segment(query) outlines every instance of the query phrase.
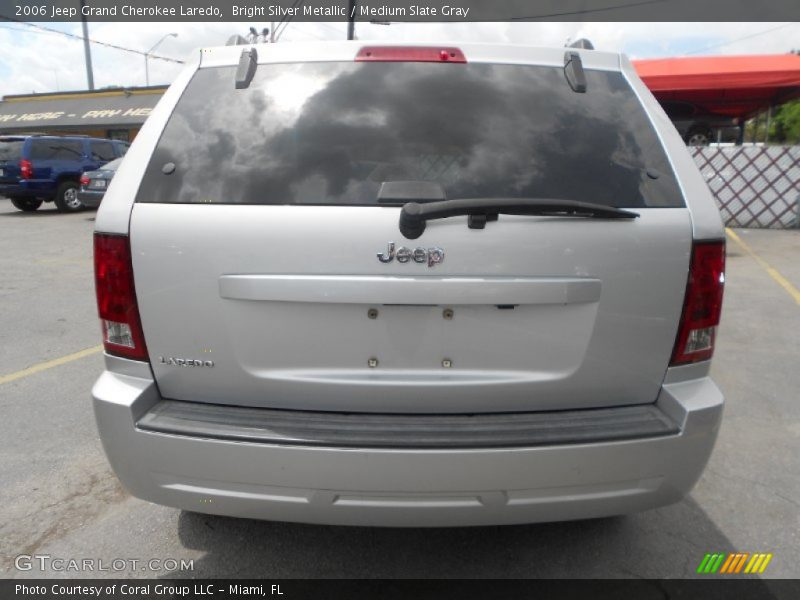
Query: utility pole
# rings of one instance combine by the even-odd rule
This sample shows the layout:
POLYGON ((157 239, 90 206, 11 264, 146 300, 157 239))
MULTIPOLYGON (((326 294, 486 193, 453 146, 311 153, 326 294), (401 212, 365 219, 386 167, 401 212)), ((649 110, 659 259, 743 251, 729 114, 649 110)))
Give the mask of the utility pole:
POLYGON ((356 0, 349 0, 348 7, 348 21, 347 40, 354 40, 355 26, 355 20, 356 0))
POLYGON ((87 20, 83 10, 85 6, 85 0, 80 0, 81 14, 82 29, 84 49, 88 88, 90 90, 94 90, 94 82, 92 64, 87 20))

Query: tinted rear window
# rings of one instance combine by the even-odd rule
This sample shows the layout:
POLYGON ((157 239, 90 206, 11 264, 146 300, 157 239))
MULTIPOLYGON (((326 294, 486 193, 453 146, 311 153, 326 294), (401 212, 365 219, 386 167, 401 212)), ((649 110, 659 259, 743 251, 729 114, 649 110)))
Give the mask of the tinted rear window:
POLYGON ((100 161, 110 161, 116 158, 112 142, 93 141, 90 144, 92 159, 100 161))
POLYGON ((168 203, 322 204, 375 205, 381 182, 416 180, 439 182, 448 198, 525 197, 574 199, 622 207, 683 207, 683 201, 665 153, 639 101, 620 73, 587 70, 588 94, 573 93, 559 68, 506 65, 411 63, 352 63, 261 64, 249 89, 235 90, 233 67, 203 69, 196 73, 173 113, 148 167, 136 201, 168 203), (171 175, 162 174, 162 166, 172 161, 177 167, 171 175))
POLYGON ((80 160, 83 153, 83 145, 80 141, 56 139, 36 139, 32 141, 30 153, 32 160, 80 160))
POLYGON ((5 161, 13 161, 20 160, 24 143, 24 140, 0 140, 0 160, 5 161))

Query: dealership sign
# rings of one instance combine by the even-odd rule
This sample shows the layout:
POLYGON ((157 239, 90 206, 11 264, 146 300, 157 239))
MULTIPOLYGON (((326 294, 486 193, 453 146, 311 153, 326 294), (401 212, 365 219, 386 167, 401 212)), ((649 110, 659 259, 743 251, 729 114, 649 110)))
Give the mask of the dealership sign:
POLYGON ((107 92, 100 92, 101 98, 90 93, 84 94, 49 95, 41 98, 34 97, 14 98, 0 103, 0 133, 29 128, 33 125, 40 127, 76 127, 141 126, 150 114, 161 95, 161 89, 154 92, 142 93, 123 93, 109 96, 107 92))
POLYGON ((119 109, 115 110, 90 110, 79 116, 76 113, 68 114, 63 111, 51 112, 40 112, 17 114, 6 114, 0 115, 0 123, 4 123, 12 121, 19 122, 26 122, 46 120, 47 121, 55 121, 65 116, 69 118, 92 119, 112 119, 121 115, 126 116, 139 116, 145 118, 151 113, 152 109, 148 107, 144 108, 130 109, 123 111, 119 109))

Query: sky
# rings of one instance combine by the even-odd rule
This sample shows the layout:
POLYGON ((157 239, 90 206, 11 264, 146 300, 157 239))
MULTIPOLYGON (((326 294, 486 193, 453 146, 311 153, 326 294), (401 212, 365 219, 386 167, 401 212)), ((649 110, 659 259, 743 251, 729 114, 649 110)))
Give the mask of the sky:
MULTIPOLYGON (((597 49, 622 52, 634 59, 694 55, 785 53, 800 46, 800 23, 620 23, 541 22, 537 23, 394 23, 387 25, 360 23, 356 24, 356 35, 359 40, 470 41, 509 43, 561 47, 569 40, 589 38, 597 49)), ((0 95, 87 89, 82 41, 58 33, 47 32, 20 23, 0 22, 0 95)), ((157 47, 156 54, 182 61, 197 48, 223 44, 233 34, 245 35, 252 24, 260 28, 270 23, 183 23, 165 22, 111 23, 95 22, 88 25, 90 39, 141 51, 147 51, 166 34, 176 33, 178 37, 168 37, 157 47)), ((141 86, 145 84, 145 58, 141 55, 92 44, 95 88, 110 86, 141 86)), ((287 26, 279 43, 346 39, 346 23, 292 23, 287 26)), ((181 64, 150 58, 149 63, 150 85, 169 84, 181 68, 181 64)), ((42 23, 38 25, 81 36, 80 23, 42 23)))

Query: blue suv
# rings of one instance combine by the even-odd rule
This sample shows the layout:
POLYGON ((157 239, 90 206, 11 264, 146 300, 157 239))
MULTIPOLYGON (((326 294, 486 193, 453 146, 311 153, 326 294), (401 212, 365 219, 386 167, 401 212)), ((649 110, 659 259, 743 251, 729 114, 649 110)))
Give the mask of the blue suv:
POLYGON ((121 141, 77 136, 24 135, 16 136, 7 135, 0 137, 0 195, 10 198, 15 207, 23 211, 35 211, 45 202, 54 201, 59 211, 66 212, 78 211, 85 208, 78 197, 80 176, 85 172, 95 170, 108 162, 124 155, 130 144, 121 141))

